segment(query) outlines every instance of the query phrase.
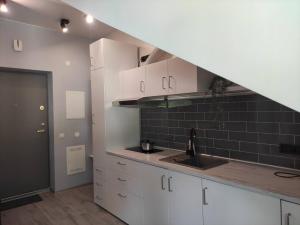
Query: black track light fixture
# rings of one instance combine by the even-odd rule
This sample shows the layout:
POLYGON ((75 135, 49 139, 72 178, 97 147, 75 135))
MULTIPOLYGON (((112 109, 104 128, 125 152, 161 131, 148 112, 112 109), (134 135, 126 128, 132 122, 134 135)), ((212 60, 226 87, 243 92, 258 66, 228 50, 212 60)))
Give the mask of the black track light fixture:
POLYGON ((69 23, 70 25, 70 21, 67 19, 64 18, 60 20, 60 26, 62 30, 63 33, 67 33, 69 29, 68 28, 69 23))

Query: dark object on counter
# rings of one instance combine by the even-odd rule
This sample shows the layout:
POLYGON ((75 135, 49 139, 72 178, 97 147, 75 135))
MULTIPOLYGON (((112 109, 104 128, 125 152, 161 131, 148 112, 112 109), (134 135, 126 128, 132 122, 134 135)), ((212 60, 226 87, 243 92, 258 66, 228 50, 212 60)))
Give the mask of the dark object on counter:
POLYGON ((14 200, 13 201, 5 202, 0 204, 0 211, 3 211, 8 210, 14 208, 20 207, 29 204, 31 204, 42 201, 42 198, 38 195, 35 195, 31 196, 14 200))
POLYGON ((144 151, 139 145, 138 147, 134 147, 126 148, 126 150, 137 152, 144 153, 144 154, 148 154, 157 153, 162 151, 164 150, 157 149, 153 149, 148 151, 144 151))
POLYGON ((190 138, 189 138, 187 147, 186 154, 192 156, 196 156, 195 139, 196 141, 196 130, 193 128, 191 128, 190 133, 190 138))
POLYGON ((275 176, 283 178, 287 178, 288 179, 300 177, 300 174, 293 173, 287 172, 282 172, 278 171, 274 173, 275 176))
POLYGON ((287 144, 280 144, 280 153, 287 154, 300 155, 300 147, 299 145, 287 144))
POLYGON ((143 151, 149 151, 153 150, 154 146, 154 143, 149 141, 150 140, 142 140, 140 143, 140 147, 141 147, 143 151))

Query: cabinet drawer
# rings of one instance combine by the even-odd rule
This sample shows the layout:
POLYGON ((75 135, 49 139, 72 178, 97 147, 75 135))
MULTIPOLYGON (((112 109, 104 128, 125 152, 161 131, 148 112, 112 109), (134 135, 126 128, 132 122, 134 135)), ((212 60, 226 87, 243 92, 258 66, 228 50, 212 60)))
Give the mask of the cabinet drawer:
POLYGON ((109 171, 108 176, 108 180, 112 185, 122 189, 123 190, 131 194, 135 195, 139 197, 142 197, 143 195, 142 183, 141 179, 130 175, 126 173, 123 173, 119 171, 109 171))
POLYGON ((123 175, 127 174, 133 177, 137 177, 136 178, 140 177, 140 169, 142 165, 143 164, 130 160, 129 160, 119 157, 109 155, 107 158, 108 165, 107 165, 109 169, 110 170, 114 171, 121 175, 123 175))
POLYGON ((127 192, 126 191, 126 190, 121 187, 115 187, 112 183, 108 183, 108 191, 107 195, 109 200, 107 203, 107 209, 113 214, 125 222, 131 225, 143 225, 143 203, 142 199, 138 197, 127 192))
POLYGON ((105 175, 105 173, 103 169, 96 169, 98 168, 94 169, 94 180, 100 181, 102 182, 106 180, 105 175))
POLYGON ((95 203, 103 207, 104 205, 104 199, 105 195, 104 190, 104 186, 102 184, 94 183, 94 199, 95 203))

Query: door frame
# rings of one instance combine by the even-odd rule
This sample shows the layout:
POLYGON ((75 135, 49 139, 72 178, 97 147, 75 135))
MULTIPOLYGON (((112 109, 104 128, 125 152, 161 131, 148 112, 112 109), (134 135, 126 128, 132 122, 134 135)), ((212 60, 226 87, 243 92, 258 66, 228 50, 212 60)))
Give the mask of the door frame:
MULTIPOLYGON (((54 122, 53 101, 53 74, 51 71, 33 70, 16 68, 0 67, 0 71, 3 72, 13 72, 20 73, 24 74, 24 75, 33 73, 42 75, 46 77, 47 81, 47 89, 48 111, 48 137, 49 143, 48 147, 49 155, 49 188, 53 193, 54 191, 55 183, 54 152, 54 122)), ((45 189, 43 190, 37 190, 36 192, 26 193, 22 195, 18 196, 20 197, 28 196, 46 191, 45 189)), ((19 197, 17 196, 16 196, 17 199, 19 197)))

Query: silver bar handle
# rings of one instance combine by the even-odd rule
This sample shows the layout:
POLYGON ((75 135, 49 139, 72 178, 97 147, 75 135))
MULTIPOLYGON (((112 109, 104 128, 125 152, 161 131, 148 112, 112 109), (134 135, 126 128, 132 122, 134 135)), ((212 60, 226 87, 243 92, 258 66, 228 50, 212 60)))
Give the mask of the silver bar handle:
POLYGON ((161 178, 161 189, 164 190, 165 190, 164 182, 165 176, 166 175, 162 175, 161 178))
POLYGON ((206 190, 209 188, 206 187, 202 189, 202 197, 203 205, 208 205, 207 201, 206 200, 206 190))
POLYGON ((286 225, 290 225, 290 221, 291 213, 287 213, 286 216, 286 225))
POLYGON ((99 169, 96 168, 96 171, 100 173, 104 172, 103 171, 99 169))
POLYGON ((142 81, 140 81, 140 92, 143 92, 142 87, 142 81))
POLYGON ((169 89, 173 89, 173 87, 171 85, 171 79, 175 79, 174 78, 173 76, 169 76, 168 85, 169 89))
POLYGON ((169 192, 173 192, 172 187, 171 189, 171 184, 172 176, 168 178, 168 190, 169 192))
POLYGON ((166 77, 162 77, 162 89, 164 89, 165 91, 166 88, 164 84, 165 82, 166 77))
POLYGON ((120 193, 118 193, 118 196, 122 198, 126 198, 127 196, 128 195, 123 195, 120 193))
POLYGON ((35 132, 39 133, 45 133, 45 129, 40 129, 35 132))
POLYGON ((124 163, 123 163, 119 161, 117 164, 120 165, 124 166, 128 164, 124 163))
POLYGON ((119 177, 118 180, 122 182, 126 182, 128 180, 124 179, 123 179, 119 177))

